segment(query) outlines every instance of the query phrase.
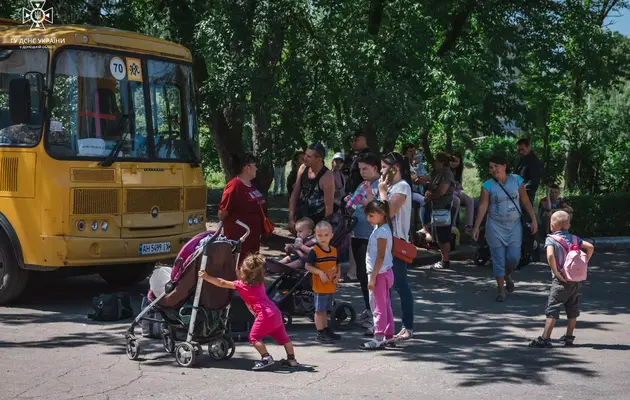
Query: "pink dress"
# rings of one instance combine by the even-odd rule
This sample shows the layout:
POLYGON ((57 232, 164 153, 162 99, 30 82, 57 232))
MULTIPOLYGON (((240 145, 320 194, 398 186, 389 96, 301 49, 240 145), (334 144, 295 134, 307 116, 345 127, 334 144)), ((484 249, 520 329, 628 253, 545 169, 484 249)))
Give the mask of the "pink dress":
POLYGON ((290 340, 286 332, 283 322, 282 314, 278 308, 268 297, 263 283, 255 286, 250 286, 239 280, 233 282, 236 290, 247 306, 255 315, 255 320, 250 331, 249 340, 251 344, 261 341, 265 336, 270 336, 281 345, 287 344, 290 340))

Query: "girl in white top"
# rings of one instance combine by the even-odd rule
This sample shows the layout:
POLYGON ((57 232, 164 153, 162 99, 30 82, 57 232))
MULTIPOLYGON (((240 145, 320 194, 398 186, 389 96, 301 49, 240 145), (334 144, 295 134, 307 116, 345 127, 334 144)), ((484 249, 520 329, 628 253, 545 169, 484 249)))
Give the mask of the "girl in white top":
POLYGON ((391 229, 392 222, 389 213, 389 206, 386 201, 374 200, 367 204, 365 211, 368 220, 375 228, 370 237, 366 257, 366 267, 369 278, 368 288, 370 292, 370 302, 374 323, 374 338, 360 346, 363 349, 375 349, 384 348, 393 338, 395 325, 391 303, 390 290, 394 282, 392 249, 393 245, 393 237, 391 229))
MULTIPOLYGON (((408 161, 399 153, 391 152, 382 159, 381 166, 381 178, 379 184, 379 195, 380 199, 389 201, 389 214, 392 219, 392 231, 393 237, 403 240, 408 241, 411 223, 412 201, 411 187, 409 183, 411 178, 408 161)), ((395 338, 402 340, 407 340, 413 338, 413 323, 414 317, 413 312, 414 304, 413 295, 409 286, 407 275, 407 265, 405 261, 393 257, 394 286, 401 299, 402 319, 402 328, 395 338)))

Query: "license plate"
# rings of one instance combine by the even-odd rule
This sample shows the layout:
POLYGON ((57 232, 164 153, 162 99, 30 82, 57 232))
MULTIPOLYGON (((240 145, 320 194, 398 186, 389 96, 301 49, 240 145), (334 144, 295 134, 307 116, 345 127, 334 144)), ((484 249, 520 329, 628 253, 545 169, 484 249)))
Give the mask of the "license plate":
POLYGON ((140 244, 139 249, 139 254, 142 255, 153 254, 166 253, 170 253, 171 249, 171 242, 159 242, 161 243, 156 243, 140 244))

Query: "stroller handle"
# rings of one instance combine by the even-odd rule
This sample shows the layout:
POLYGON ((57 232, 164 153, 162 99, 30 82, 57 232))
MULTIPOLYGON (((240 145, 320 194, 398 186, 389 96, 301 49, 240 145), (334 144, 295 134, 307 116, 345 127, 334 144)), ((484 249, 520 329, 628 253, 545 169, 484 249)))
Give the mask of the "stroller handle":
POLYGON ((246 230, 245 234, 238 240, 243 243, 250 234, 250 230, 249 226, 237 219, 236 224, 240 226, 246 230))

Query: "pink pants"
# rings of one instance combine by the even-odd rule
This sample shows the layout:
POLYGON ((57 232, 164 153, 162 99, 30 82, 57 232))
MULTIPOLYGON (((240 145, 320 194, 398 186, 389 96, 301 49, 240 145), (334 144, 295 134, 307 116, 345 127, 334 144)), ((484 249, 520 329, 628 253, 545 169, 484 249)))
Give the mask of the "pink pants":
POLYGON ((374 290, 370 290, 370 303, 373 315, 374 323, 374 335, 389 338, 393 337, 395 325, 390 295, 390 291, 394 282, 394 275, 392 269, 386 272, 378 275, 376 279, 374 290))
POLYGON ((257 316, 250 330, 249 339, 250 343, 253 344, 257 342, 262 341, 264 337, 269 336, 276 341, 279 345, 283 345, 291 341, 286 332, 283 322, 282 315, 279 313, 274 314, 265 316, 261 315, 257 316))

